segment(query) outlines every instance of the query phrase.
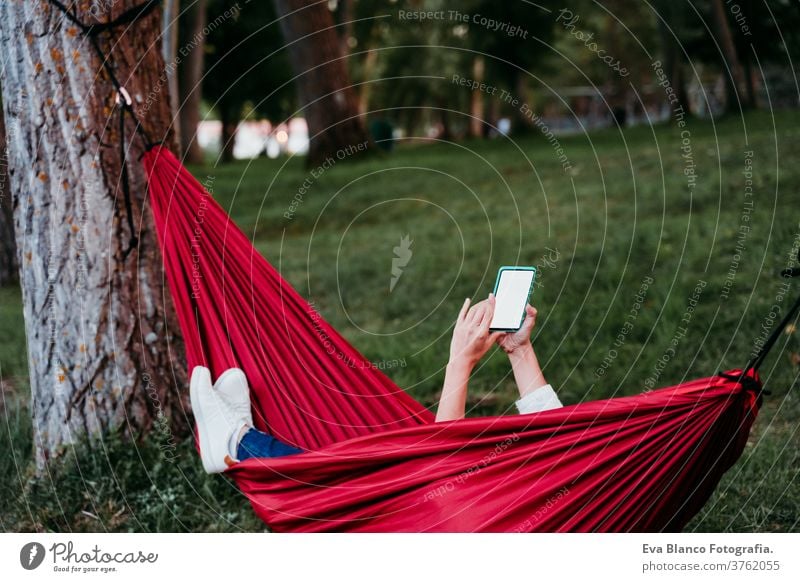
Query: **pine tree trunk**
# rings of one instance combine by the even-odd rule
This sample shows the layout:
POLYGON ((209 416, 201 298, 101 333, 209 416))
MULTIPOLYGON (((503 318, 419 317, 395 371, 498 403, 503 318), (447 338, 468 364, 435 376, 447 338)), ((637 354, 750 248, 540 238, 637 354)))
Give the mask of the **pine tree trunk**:
MULTIPOLYGON (((475 90, 471 93, 470 114, 470 137, 479 138, 483 136, 484 126, 485 122, 484 115, 484 92, 475 90)), ((473 60, 473 69, 472 74, 475 81, 479 83, 483 82, 485 69, 485 61, 483 56, 476 56, 473 60)))
POLYGON ((9 186, 8 165, 8 155, 3 114, 0 111, 0 286, 8 285, 17 279, 17 264, 16 247, 13 223, 13 211, 9 186))
POLYGON ((340 23, 337 28, 339 32, 338 34, 340 45, 341 54, 347 57, 350 53, 350 39, 353 35, 353 11, 352 0, 338 0, 337 7, 339 14, 339 19, 340 23))
MULTIPOLYGON (((182 342, 162 273, 161 259, 151 214, 144 204, 146 189, 144 173, 138 160, 144 146, 128 116, 126 134, 133 214, 139 237, 138 246, 125 258, 131 237, 120 182, 121 175, 119 113, 112 84, 85 36, 48 2, 0 1, 0 50, 5 57, 0 75, 9 142, 10 185, 14 196, 15 218, 31 381, 31 405, 37 466, 42 469, 45 463, 84 434, 95 439, 114 430, 133 437, 152 430, 166 453, 174 435, 186 434, 188 426, 184 412, 188 399, 182 342)), ((129 92, 142 123, 151 138, 174 148, 174 135, 168 132, 171 117, 166 87, 154 92, 165 70, 158 38, 161 32, 160 9, 140 20, 98 37, 100 48, 108 54, 118 76, 129 92)), ((111 5, 114 18, 141 0, 119 0, 111 5)), ((77 13, 82 22, 92 21, 86 9, 77 13)))
POLYGON ((334 19, 327 5, 316 0, 273 0, 288 48, 290 61, 295 74, 300 106, 308 124, 310 141, 307 163, 313 167, 328 158, 337 159, 337 151, 369 143, 367 133, 358 111, 358 99, 350 83, 345 61, 342 57, 340 42, 334 24, 334 19))
MULTIPOLYGON (((531 111, 535 110, 535 105, 533 102, 528 86, 528 77, 520 71, 515 68, 513 76, 513 87, 516 94, 516 98, 519 99, 520 103, 525 103, 531 111)), ((519 136, 534 132, 535 126, 532 118, 524 113, 520 107, 514 107, 513 113, 514 121, 513 131, 515 135, 519 136)))
POLYGON ((189 42, 185 45, 188 52, 185 57, 181 57, 180 78, 180 108, 179 108, 182 150, 186 161, 193 163, 201 163, 203 159, 203 152, 197 140, 197 134, 200 118, 200 108, 202 97, 202 81, 204 65, 205 36, 203 30, 206 24, 207 4, 206 0, 198 0, 189 8, 188 21, 188 38, 189 42))
POLYGON ((415 108, 410 108, 405 111, 403 123, 405 138, 410 139, 414 138, 419 119, 419 110, 415 108))
POLYGON ((753 73, 751 59, 748 54, 748 57, 744 59, 744 70, 748 99, 752 108, 760 109, 760 105, 758 95, 757 81, 756 77, 753 73))
POLYGON ((234 151, 238 126, 240 120, 238 115, 233 114, 228 104, 222 103, 219 107, 221 127, 221 150, 220 155, 223 162, 228 163, 234 161, 234 151))
POLYGON ((358 101, 359 113, 363 118, 369 110, 369 106, 374 83, 373 83, 378 57, 378 50, 373 48, 368 50, 364 58, 363 65, 363 83, 358 94, 358 101))
POLYGON ((440 127, 438 138, 444 141, 449 141, 453 139, 453 135, 451 129, 449 113, 449 110, 446 103, 441 103, 438 112, 440 127))
MULTIPOLYGON (((668 76, 670 85, 675 94, 678 104, 688 116, 690 113, 690 107, 685 85, 685 80, 683 70, 683 59, 678 40, 673 35, 675 31, 670 31, 668 23, 663 18, 659 18, 658 21, 661 46, 664 62, 664 70, 668 76)), ((674 120, 674 115, 669 117, 674 120)))
POLYGON ((489 100, 488 122, 485 127, 485 136, 490 136, 493 129, 497 131, 498 126, 501 114, 500 105, 500 101, 496 99, 489 100))
POLYGON ((712 11, 718 39, 724 59, 724 64, 728 66, 722 70, 726 81, 727 99, 726 106, 729 110, 737 101, 742 109, 747 109, 751 106, 746 88, 744 72, 737 53, 724 5, 722 0, 712 0, 712 11))

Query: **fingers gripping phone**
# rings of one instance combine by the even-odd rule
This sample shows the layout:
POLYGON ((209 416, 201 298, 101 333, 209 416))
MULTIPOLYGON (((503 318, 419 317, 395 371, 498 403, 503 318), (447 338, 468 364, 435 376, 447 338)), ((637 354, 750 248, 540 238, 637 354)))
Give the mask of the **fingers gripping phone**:
POLYGON ((490 331, 506 331, 511 332, 519 330, 525 318, 526 306, 533 287, 536 274, 536 268, 523 266, 504 266, 499 269, 494 289, 495 301, 495 308, 492 320, 490 324, 490 331))

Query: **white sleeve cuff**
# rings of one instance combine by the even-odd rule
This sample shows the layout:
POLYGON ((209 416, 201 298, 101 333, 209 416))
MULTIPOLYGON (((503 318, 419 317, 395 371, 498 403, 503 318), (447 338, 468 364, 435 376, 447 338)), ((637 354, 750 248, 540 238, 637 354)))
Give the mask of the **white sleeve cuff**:
POLYGON ((525 396, 515 402, 520 414, 525 414, 559 408, 563 406, 555 392, 550 384, 547 384, 534 390, 525 396))

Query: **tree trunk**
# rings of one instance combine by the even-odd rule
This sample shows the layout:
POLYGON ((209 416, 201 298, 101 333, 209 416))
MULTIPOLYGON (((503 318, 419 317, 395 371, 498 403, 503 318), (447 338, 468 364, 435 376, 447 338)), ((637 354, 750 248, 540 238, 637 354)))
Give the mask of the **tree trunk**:
POLYGON ((488 123, 486 124, 484 129, 486 138, 492 135, 492 131, 499 132, 498 126, 501 115, 500 101, 497 99, 489 99, 489 106, 488 123))
POLYGON ((341 54, 346 57, 350 54, 350 39, 353 35, 353 19, 352 0, 338 0, 339 23, 338 27, 339 31, 339 38, 341 54))
MULTIPOLYGON (((0 76, 9 142, 9 168, 20 262, 20 276, 28 346, 35 453, 38 469, 85 434, 91 442, 112 431, 135 437, 154 429, 162 447, 171 448, 173 434, 187 434, 188 424, 184 412, 188 399, 182 340, 163 279, 162 264, 151 214, 145 206, 146 179, 138 158, 145 148, 128 115, 125 135, 133 212, 139 244, 125 257, 131 238, 121 186, 119 115, 114 88, 87 38, 48 2, 0 1, 0 52, 5 56, 0 76)), ((162 29, 159 9, 136 22, 100 36, 97 41, 129 93, 149 137, 175 149, 167 90, 159 86, 165 69, 158 37, 162 29)), ((119 0, 113 4, 113 14, 99 15, 102 22, 138 4, 139 0, 119 0)), ((87 10, 77 11, 82 22, 93 21, 87 10)))
POLYGON ((369 145, 367 133, 358 111, 358 99, 350 83, 345 61, 342 57, 341 49, 332 14, 325 3, 321 3, 316 0, 273 0, 288 48, 290 61, 295 74, 300 105, 308 125, 310 141, 307 162, 308 166, 316 166, 328 158, 337 159, 337 152, 344 150, 350 152, 362 150, 369 145))
POLYGON ((363 68, 363 83, 360 88, 358 96, 359 104, 359 115, 365 116, 369 110, 369 104, 372 92, 374 75, 377 63, 378 55, 378 50, 373 48, 368 50, 364 59, 363 68))
POLYGON ((219 111, 220 111, 221 133, 221 160, 226 163, 234 161, 234 150, 238 125, 240 118, 238 115, 233 115, 229 106, 225 104, 220 104, 219 111))
MULTIPOLYGON (((520 104, 525 103, 530 111, 534 111, 535 107, 528 86, 528 79, 526 75, 520 71, 515 69, 513 76, 513 89, 520 104)), ((514 121, 513 131, 515 135, 520 136, 534 132, 535 126, 533 120, 530 116, 525 114, 520 106, 515 106, 512 113, 514 121)))
POLYGON ((204 66, 205 36, 203 30, 206 24, 207 4, 206 0, 198 0, 189 8, 188 21, 188 31, 189 41, 185 46, 189 53, 181 59, 180 76, 180 121, 182 150, 185 158, 188 162, 197 164, 203 162, 203 152, 197 140, 197 134, 200 118, 200 108, 202 97, 202 82, 204 66))
POLYGON ((726 106, 728 110, 738 99, 741 109, 746 109, 750 107, 743 69, 738 56, 723 3, 723 0, 712 0, 712 10, 718 39, 727 69, 722 70, 726 81, 727 101, 726 106))
MULTIPOLYGON (((688 97, 686 91, 683 67, 683 60, 678 40, 673 35, 675 31, 670 31, 667 23, 661 18, 658 19, 660 41, 664 62, 664 70, 669 80, 670 85, 677 99, 677 105, 672 107, 674 109, 680 106, 687 115, 691 114, 688 97)), ((669 117, 674 120, 674 115, 669 117)))
POLYGON ((162 31, 162 55, 166 65, 165 70, 169 92, 169 100, 172 122, 172 126, 179 144, 182 143, 179 113, 179 102, 177 58, 179 0, 164 0, 163 4, 162 31))
POLYGON ((403 115, 404 119, 403 126, 406 140, 416 137, 415 132, 418 125, 419 109, 411 107, 407 109, 403 115))
MULTIPOLYGON (((473 89, 471 97, 470 114, 470 137, 479 138, 483 136, 484 121, 484 92, 473 89)), ((473 79, 479 83, 483 82, 485 69, 485 61, 483 56, 476 56, 473 60, 473 79)))
POLYGON ((8 167, 8 155, 3 114, 0 111, 0 286, 4 286, 17 280, 17 262, 16 247, 13 224, 13 211, 9 186, 8 167))
POLYGON ((440 126, 440 131, 437 137, 444 141, 451 141, 453 137, 450 125, 449 111, 446 102, 443 102, 438 109, 440 126))

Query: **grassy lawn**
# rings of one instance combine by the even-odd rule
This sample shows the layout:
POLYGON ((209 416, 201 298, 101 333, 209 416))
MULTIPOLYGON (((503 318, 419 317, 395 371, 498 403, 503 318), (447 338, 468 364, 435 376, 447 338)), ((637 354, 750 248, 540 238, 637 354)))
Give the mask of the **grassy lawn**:
MULTIPOLYGON (((773 304, 786 308, 800 290, 799 280, 780 302, 781 281, 777 276, 800 239, 800 111, 774 113, 760 112, 716 122, 691 122, 684 143, 675 127, 640 127, 558 139, 571 169, 565 171, 551 144, 538 134, 514 142, 498 140, 447 144, 404 143, 391 155, 336 163, 321 172, 309 173, 300 159, 255 161, 191 169, 254 240, 258 248, 352 343, 418 400, 434 408, 443 377, 453 320, 465 296, 482 299, 490 290, 500 264, 539 264, 541 274, 532 301, 540 311, 534 343, 548 379, 566 404, 641 392, 648 382, 661 386, 745 364, 773 304), (393 251, 405 234, 413 240, 412 256, 393 290, 389 291, 393 251), (746 179, 752 179, 753 197, 745 197, 746 179), (695 173, 694 186, 684 170, 691 165, 695 173), (696 298, 694 314, 683 317, 696 298)), ((205 476, 191 443, 182 443, 177 464, 161 461, 156 445, 147 443, 136 450, 111 438, 93 452, 82 449, 45 479, 32 481, 29 463, 31 443, 19 294, 12 290, 0 290, 0 364, 5 392, 0 448, 12 452, 0 461, 0 528, 111 531, 195 530, 230 531, 265 529, 230 481, 205 476)), ((798 363, 800 359, 798 333, 786 333, 761 371, 769 391, 745 453, 686 531, 800 531, 798 363)), ((515 390, 506 356, 496 351, 477 368, 470 386, 469 415, 509 413, 515 390)))

